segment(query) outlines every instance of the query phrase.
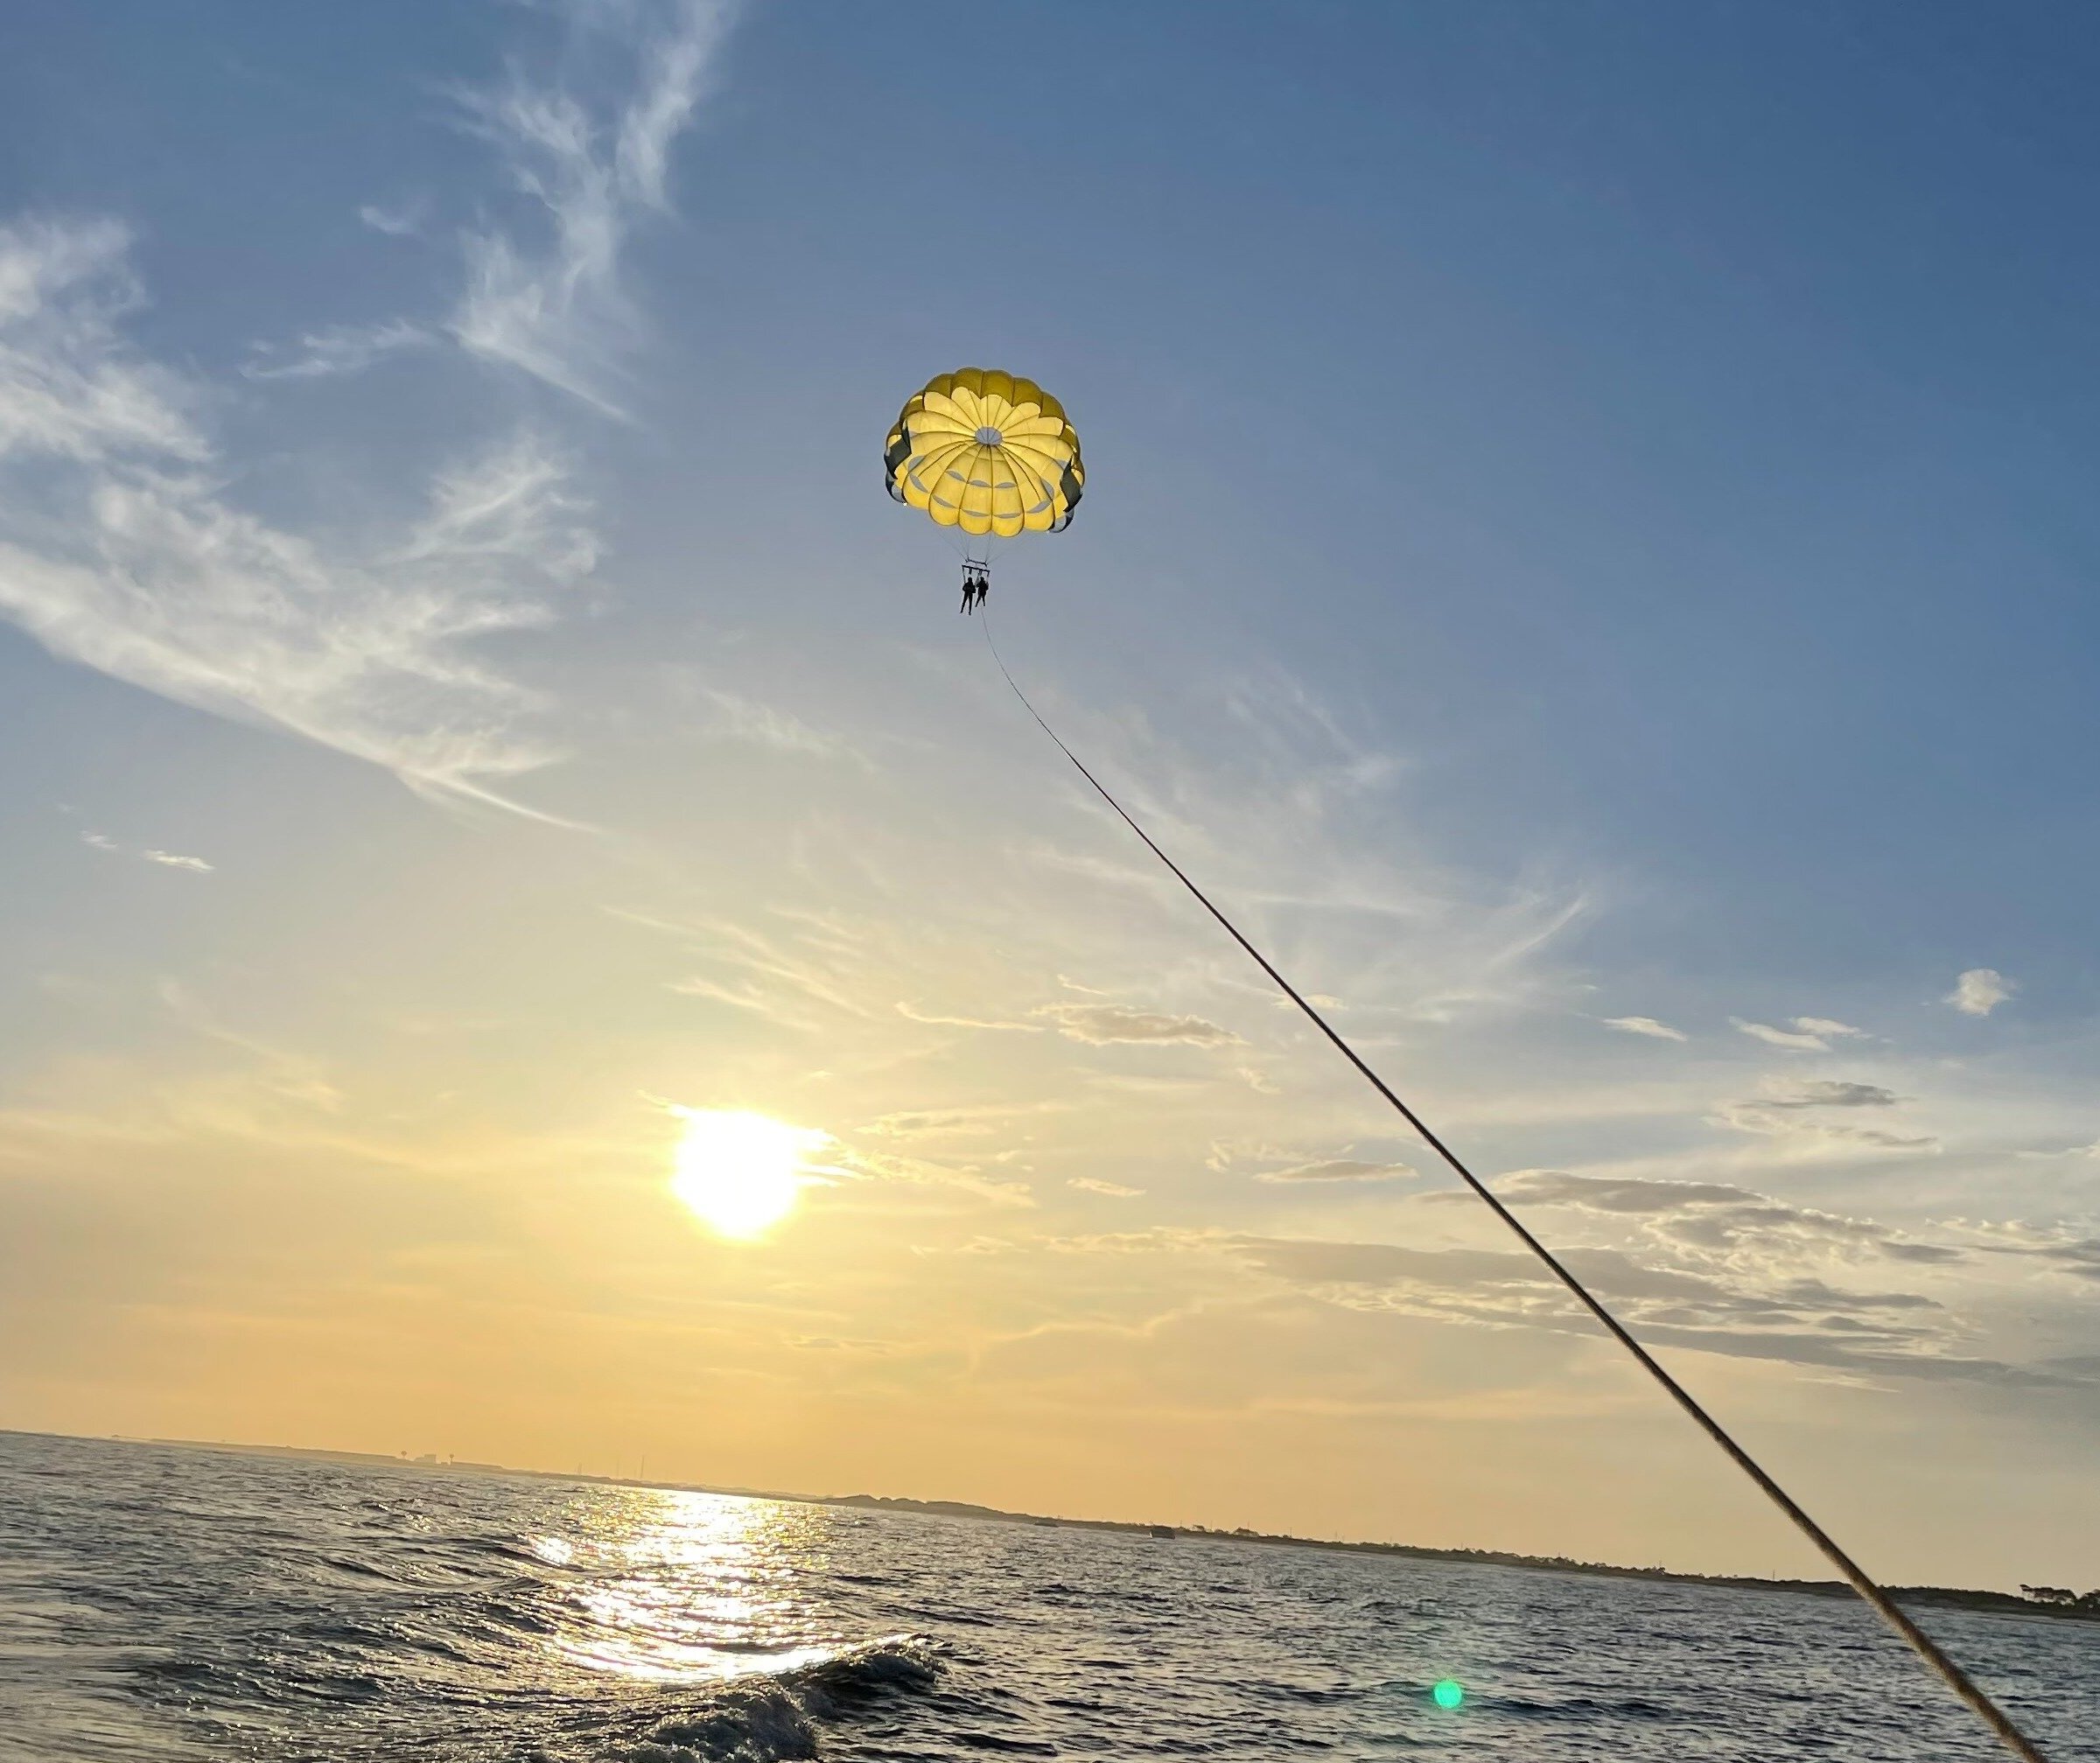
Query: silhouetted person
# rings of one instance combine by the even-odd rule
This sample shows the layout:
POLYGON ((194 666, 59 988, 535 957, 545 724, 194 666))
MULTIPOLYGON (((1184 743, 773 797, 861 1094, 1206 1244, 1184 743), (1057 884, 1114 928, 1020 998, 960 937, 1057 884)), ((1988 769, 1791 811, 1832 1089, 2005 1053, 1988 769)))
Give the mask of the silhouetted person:
POLYGON ((974 574, 965 570, 963 577, 960 611, 966 614, 971 612, 974 607, 977 584, 974 574))

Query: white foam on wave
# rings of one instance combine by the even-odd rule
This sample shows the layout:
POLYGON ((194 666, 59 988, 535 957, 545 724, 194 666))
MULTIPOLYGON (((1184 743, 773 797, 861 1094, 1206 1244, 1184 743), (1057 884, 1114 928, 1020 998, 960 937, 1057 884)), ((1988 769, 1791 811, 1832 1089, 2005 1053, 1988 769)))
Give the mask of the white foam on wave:
POLYGON ((819 1726, 850 1713, 857 1705, 894 1694, 919 1692, 931 1687, 942 1669, 940 1644, 918 1637, 898 1636, 864 1644, 774 1676, 739 1678, 708 1693, 703 1706, 665 1720, 638 1738, 619 1740, 595 1753, 592 1763, 796 1763, 817 1756, 819 1726))

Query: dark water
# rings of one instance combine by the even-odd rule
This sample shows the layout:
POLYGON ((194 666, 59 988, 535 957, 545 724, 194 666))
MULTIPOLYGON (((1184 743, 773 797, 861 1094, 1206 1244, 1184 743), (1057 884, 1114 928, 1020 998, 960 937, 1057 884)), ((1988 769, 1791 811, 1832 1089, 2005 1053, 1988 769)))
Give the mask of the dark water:
MULTIPOLYGON (((1830 1763, 1959 1763, 1999 1754, 1864 1610, 1817 1599, 857 1511, 767 1501, 0 1434, 0 1759, 13 1760, 415 1760, 415 1763, 755 1763, 1000 1757, 1479 1760, 1479 1763, 1816 1759, 1830 1763), (1446 1711, 1426 1692, 1446 1676, 1467 1686, 1466 1705, 1446 1711)), ((2054 1760, 2100 1760, 2100 1625, 1957 1613, 1930 1617, 1935 1632, 2025 1719, 2054 1760)))

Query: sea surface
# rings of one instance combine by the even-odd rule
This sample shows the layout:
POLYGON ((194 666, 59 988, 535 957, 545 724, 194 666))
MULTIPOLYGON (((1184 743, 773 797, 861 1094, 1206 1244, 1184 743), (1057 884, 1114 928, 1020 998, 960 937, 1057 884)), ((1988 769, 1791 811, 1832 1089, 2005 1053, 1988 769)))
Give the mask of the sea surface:
MULTIPOLYGON (((1411 1561, 1189 1537, 1172 1539, 603 1485, 0 1433, 0 1758, 54 1763, 233 1759, 426 1763, 950 1763, 958 1759, 1477 1760, 1477 1763, 1816 1759, 1824 1763, 1956 1763, 2000 1755, 1963 1709, 1858 1607, 1816 1597, 1411 1561), (1466 1687, 1462 1706, 1440 1708, 1429 1692, 1445 1677, 1466 1687)), ((2100 1625, 2020 1616, 1931 1613, 1933 1632, 2023 1719, 2053 1760, 2100 1760, 2100 1625)))

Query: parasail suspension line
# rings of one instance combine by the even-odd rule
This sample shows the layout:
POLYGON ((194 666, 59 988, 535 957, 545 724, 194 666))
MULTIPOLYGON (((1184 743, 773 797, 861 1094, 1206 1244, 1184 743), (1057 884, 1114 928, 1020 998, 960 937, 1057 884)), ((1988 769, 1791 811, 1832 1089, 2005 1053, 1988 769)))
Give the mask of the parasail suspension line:
POLYGON ((1029 701, 998 653, 986 619, 984 631, 995 662, 1021 705, 1091 787, 1270 979, 1424 1142, 1664 1390, 1677 1405, 1798 1529, 1860 1597, 1972 1709, 2012 1754, 2026 1763, 2048 1763, 2042 1753, 1999 1707, 1764 1469, 1382 1079, 1155 841, 1068 745, 1029 701))

